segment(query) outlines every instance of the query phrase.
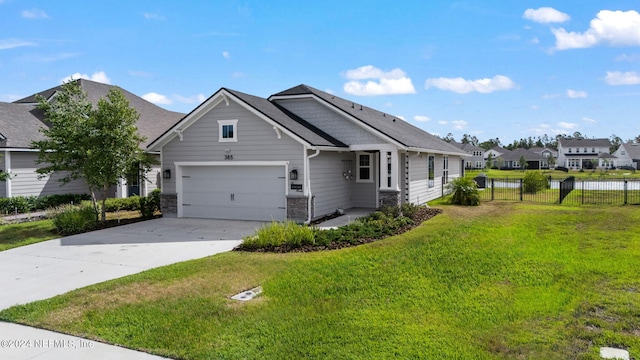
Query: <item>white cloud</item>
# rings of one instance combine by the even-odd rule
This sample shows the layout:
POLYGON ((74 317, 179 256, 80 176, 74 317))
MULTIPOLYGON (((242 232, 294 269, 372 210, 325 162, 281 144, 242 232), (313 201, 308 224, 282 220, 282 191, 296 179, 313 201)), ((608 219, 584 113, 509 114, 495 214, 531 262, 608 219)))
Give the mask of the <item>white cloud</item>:
POLYGON ((414 115, 414 120, 420 122, 427 122, 431 120, 431 118, 427 116, 420 115, 416 115, 415 117, 414 115))
POLYGON ((150 20, 165 20, 165 17, 161 15, 154 13, 144 13, 143 15, 145 19, 150 20))
POLYGON ((242 72, 238 72, 240 71, 236 72, 233 72, 231 75, 232 78, 241 78, 246 76, 246 74, 242 72))
POLYGON ((106 84, 110 84, 111 82, 104 71, 100 71, 94 73, 90 76, 86 74, 76 73, 62 79, 61 82, 62 83, 77 79, 85 79, 94 81, 106 84))
POLYGON ((343 89, 346 93, 353 95, 362 96, 388 95, 395 94, 412 94, 416 92, 414 87, 410 78, 406 76, 405 72, 398 68, 385 72, 371 65, 367 65, 352 70, 348 70, 342 75, 350 81, 344 84, 343 89), (364 82, 361 80, 374 79, 364 82))
POLYGON ((609 72, 608 70, 605 80, 609 85, 635 85, 640 84, 640 75, 634 71, 630 72, 609 72))
POLYGON ((534 9, 530 8, 526 10, 523 15, 523 18, 536 22, 541 23, 561 23, 569 20, 570 16, 567 14, 550 7, 540 7, 542 8, 534 9))
POLYGON ((35 46, 36 44, 30 41, 23 40, 19 39, 12 38, 8 39, 4 39, 0 40, 0 50, 12 49, 13 48, 29 46, 35 46))
POLYGON ((562 122, 560 122, 556 125, 563 129, 569 130, 576 129, 578 126, 578 124, 572 123, 562 122))
POLYGON ((603 10, 597 13, 596 18, 591 20, 589 29, 583 33, 573 32, 567 32, 564 28, 551 29, 556 38, 555 50, 563 50, 577 48, 587 48, 602 44, 613 46, 640 46, 640 14, 634 10, 624 12, 620 11, 603 10))
POLYGON ((516 83, 514 82, 508 77, 501 75, 497 75, 492 78, 486 78, 474 80, 467 80, 459 77, 457 78, 431 78, 426 80, 425 87, 427 88, 434 87, 443 90, 451 91, 462 94, 471 92, 490 93, 495 91, 508 90, 516 87, 516 83))
POLYGON ((587 117, 583 117, 581 120, 588 123, 596 123, 597 121, 593 119, 587 117))
POLYGON ((577 90, 568 89, 566 93, 568 97, 573 99, 578 98, 585 98, 588 96, 587 92, 583 91, 577 90))
POLYGON ((151 93, 143 94, 142 98, 154 104, 159 105, 167 105, 172 104, 172 102, 167 96, 153 92, 149 92, 151 93))
POLYGON ((197 95, 189 97, 184 97, 180 95, 174 95, 173 97, 178 101, 184 103, 201 103, 206 100, 206 96, 203 94, 197 94, 197 95))
POLYGON ((529 107, 533 110, 539 110, 540 108, 540 106, 538 105, 532 105, 529 107))
POLYGON ((49 18, 49 17, 43 10, 33 8, 35 9, 21 11, 21 14, 23 18, 34 19, 40 19, 49 18))
POLYGON ((447 125, 448 123, 448 121, 443 120, 439 120, 438 123, 440 125, 447 125))
POLYGON ((455 120, 450 122, 453 124, 453 128, 456 130, 460 130, 465 129, 468 124, 466 121, 462 120, 455 120))
POLYGON ((558 98, 562 96, 561 94, 544 94, 542 98, 546 100, 551 99, 558 98))
POLYGON ((230 53, 228 51, 224 51, 223 50, 222 55, 225 59, 229 59, 230 57, 230 53))
POLYGON ((639 54, 635 54, 627 55, 626 53, 622 53, 624 54, 619 55, 614 59, 617 61, 637 62, 640 62, 640 56, 639 54))

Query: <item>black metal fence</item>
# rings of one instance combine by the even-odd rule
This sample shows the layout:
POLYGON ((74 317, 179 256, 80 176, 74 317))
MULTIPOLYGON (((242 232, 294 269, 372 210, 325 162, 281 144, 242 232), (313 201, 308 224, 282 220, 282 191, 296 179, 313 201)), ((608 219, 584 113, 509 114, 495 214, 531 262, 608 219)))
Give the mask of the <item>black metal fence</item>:
POLYGON ((485 186, 480 188, 481 201, 505 200, 510 201, 522 201, 576 205, 597 204, 620 205, 640 205, 640 179, 608 179, 604 180, 580 179, 570 177, 566 179, 547 179, 538 186, 527 186, 523 179, 499 179, 495 178, 485 179, 485 186))

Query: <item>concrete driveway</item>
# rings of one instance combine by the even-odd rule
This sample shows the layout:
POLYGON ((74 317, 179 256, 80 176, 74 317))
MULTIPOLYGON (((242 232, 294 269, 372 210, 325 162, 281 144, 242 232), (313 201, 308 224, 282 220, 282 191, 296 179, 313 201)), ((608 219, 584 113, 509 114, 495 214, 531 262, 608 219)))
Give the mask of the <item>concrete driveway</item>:
MULTIPOLYGON (((241 238, 261 226, 262 222, 191 219, 162 218, 66 237, 0 252, 0 309, 52 297, 82 287, 140 272, 152 268, 229 251, 241 243, 241 238)), ((38 340, 46 335, 38 335, 37 329, 32 329, 31 335, 14 336, 29 331, 18 325, 2 323, 0 327, 0 358, 31 359, 35 355, 39 358, 68 358, 68 349, 53 349, 49 347, 23 349, 9 348, 5 340, 38 340)), ((99 355, 105 355, 109 358, 130 358, 92 349, 94 358, 99 355)))

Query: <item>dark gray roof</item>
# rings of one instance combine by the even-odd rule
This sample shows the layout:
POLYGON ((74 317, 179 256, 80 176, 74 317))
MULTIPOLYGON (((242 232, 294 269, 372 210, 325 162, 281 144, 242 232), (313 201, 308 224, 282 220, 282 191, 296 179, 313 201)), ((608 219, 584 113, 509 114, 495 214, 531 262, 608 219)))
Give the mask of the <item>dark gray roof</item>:
MULTIPOLYGON (((151 103, 136 95, 124 89, 120 88, 132 107, 140 114, 137 124, 139 134, 147 138, 140 147, 145 147, 182 118, 185 114, 169 111, 151 103)), ((97 104, 99 99, 105 97, 114 86, 100 83, 84 79, 77 80, 89 99, 93 104, 97 104)), ((29 106, 24 104, 36 104, 36 95, 40 95, 46 99, 50 99, 56 92, 61 90, 61 85, 18 100, 14 102, 22 106, 29 106)), ((0 133, 4 134, 4 129, 0 128, 0 133)), ((3 119, 0 119, 0 127, 2 124, 3 119)), ((25 133, 30 129, 24 128, 25 133)), ((9 139, 9 136, 4 135, 9 139)))
POLYGON ((302 84, 273 95, 270 98, 282 97, 300 95, 312 95, 339 110, 351 116, 388 137, 405 146, 426 149, 448 153, 465 154, 463 151, 439 138, 424 131, 395 116, 370 108, 316 89, 307 85, 302 84))
POLYGON ((560 138, 559 141, 563 147, 567 148, 570 147, 610 147, 611 145, 610 140, 605 138, 595 139, 573 138, 560 138))
POLYGON ((640 158, 640 144, 636 143, 628 142, 624 144, 623 144, 628 156, 632 159, 635 160, 639 160, 640 158))
POLYGON ((276 122, 284 128, 299 136, 310 144, 316 146, 329 146, 346 147, 348 146, 332 137, 284 108, 266 99, 237 91, 223 88, 224 89, 272 120, 276 122))
POLYGON ((44 117, 41 111, 37 109, 35 105, 8 103, 0 102, 0 147, 5 148, 22 148, 29 149, 32 141, 44 140, 44 136, 39 129, 46 126, 43 120, 44 117))
POLYGON ((467 152, 472 153, 475 151, 480 151, 484 152, 486 150, 478 146, 476 146, 470 143, 460 143, 453 141, 452 141, 448 143, 452 145, 453 145, 462 150, 467 152))
POLYGON ((519 161, 524 155, 525 160, 530 161, 543 161, 547 159, 541 155, 527 149, 522 148, 518 148, 503 154, 501 157, 506 161, 519 161))

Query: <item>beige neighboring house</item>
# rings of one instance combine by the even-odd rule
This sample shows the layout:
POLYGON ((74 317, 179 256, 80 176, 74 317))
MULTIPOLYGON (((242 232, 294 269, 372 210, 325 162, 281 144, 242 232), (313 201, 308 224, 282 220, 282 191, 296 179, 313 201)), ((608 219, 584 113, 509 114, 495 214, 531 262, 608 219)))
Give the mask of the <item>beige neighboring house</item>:
MULTIPOLYGON (((61 182, 57 181, 61 176, 55 174, 39 179, 36 169, 42 165, 36 164, 37 150, 31 148, 31 142, 45 139, 39 129, 48 126, 41 111, 37 109, 36 95, 40 95, 49 101, 55 101, 56 93, 61 90, 61 85, 10 103, 0 102, 0 170, 11 175, 9 180, 0 183, 0 197, 31 196, 41 196, 55 194, 78 193, 88 193, 88 187, 84 181, 77 180, 61 186, 61 182)), ((147 139, 140 147, 145 149, 149 143, 181 119, 185 114, 169 111, 159 107, 121 88, 131 107, 137 110, 140 115, 137 125, 139 133, 147 139)), ((151 173, 141 176, 123 181, 111 191, 110 196, 123 197, 136 194, 145 195, 159 186, 159 176, 160 166, 158 165, 151 173)), ((89 100, 96 104, 100 98, 105 97, 114 86, 83 79, 76 80, 87 94, 89 100)))

